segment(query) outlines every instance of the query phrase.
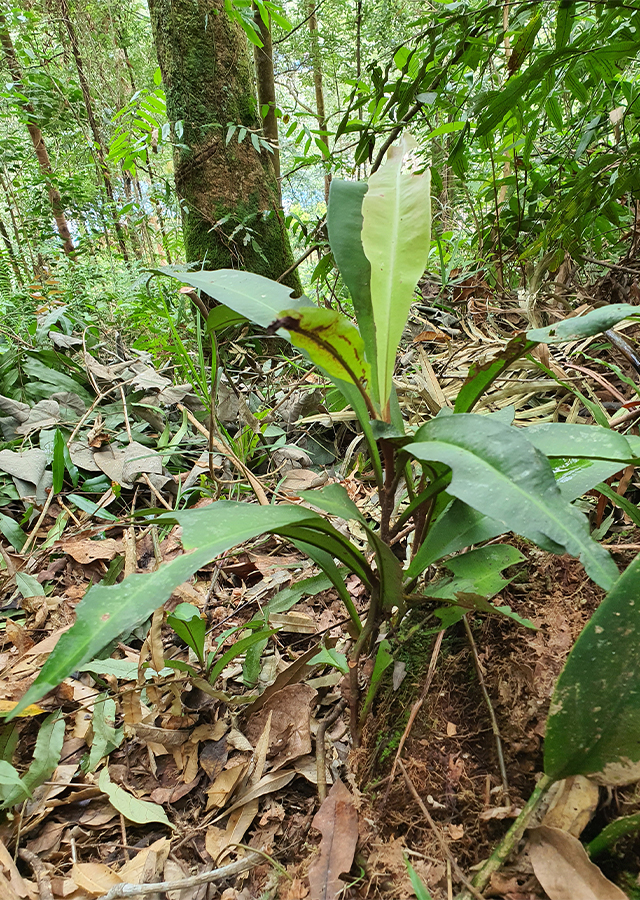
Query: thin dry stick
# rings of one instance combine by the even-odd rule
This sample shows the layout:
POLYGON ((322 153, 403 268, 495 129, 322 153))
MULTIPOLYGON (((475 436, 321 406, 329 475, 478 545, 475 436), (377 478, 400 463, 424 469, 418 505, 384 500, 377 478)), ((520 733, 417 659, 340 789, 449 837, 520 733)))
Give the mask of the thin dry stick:
POLYGON ((125 898, 161 892, 178 891, 238 875, 262 861, 262 855, 255 853, 247 857, 222 867, 207 871, 191 877, 171 882, 160 882, 152 884, 137 884, 125 883, 113 886, 107 893, 101 896, 98 900, 119 900, 125 898))
POLYGON ((326 772, 326 759, 325 736, 327 728, 333 724, 339 717, 348 704, 344 699, 339 702, 334 710, 319 723, 316 738, 316 764, 318 797, 321 804, 326 798, 327 793, 326 772))
POLYGON ((30 551, 36 539, 38 531, 47 514, 54 497, 54 493, 53 488, 50 488, 48 495, 40 515, 36 523, 23 546, 21 553, 24 555, 30 551))
POLYGON ((481 664, 478 655, 477 648, 466 614, 463 621, 472 653, 477 674, 482 693, 490 716, 495 741, 503 789, 504 801, 504 806, 510 806, 510 794, 502 743, 500 732, 498 724, 490 697, 486 688, 481 664))
POLYGON ((405 768, 401 760, 398 760, 398 765, 404 778, 406 785, 420 808, 422 813, 433 832, 445 856, 457 878, 473 896, 477 900, 485 900, 484 896, 475 888, 460 868, 455 858, 451 852, 441 830, 434 820, 418 793, 405 768))
POLYGON ((33 872, 37 881, 40 900, 54 900, 50 877, 47 869, 45 865, 34 852, 21 848, 18 852, 19 857, 29 865, 33 872))
POLYGON ((171 511, 173 509, 171 505, 164 499, 160 493, 155 487, 151 481, 149 475, 146 473, 142 473, 142 477, 145 482, 149 488, 151 492, 156 498, 166 509, 171 511))
POLYGON ((249 481, 258 501, 262 505, 269 505, 269 501, 263 488, 260 482, 240 460, 235 455, 231 450, 222 443, 211 437, 209 431, 205 428, 201 424, 186 407, 179 403, 176 405, 179 410, 185 412, 190 423, 208 439, 216 450, 229 458, 234 465, 249 481))
POLYGON ((383 805, 386 805, 393 782, 395 774, 396 768, 400 762, 400 757, 406 741, 419 711, 425 699, 434 677, 436 664, 445 631, 441 631, 437 635, 422 693, 413 706, 406 726, 400 740, 392 768, 384 798, 383 805))

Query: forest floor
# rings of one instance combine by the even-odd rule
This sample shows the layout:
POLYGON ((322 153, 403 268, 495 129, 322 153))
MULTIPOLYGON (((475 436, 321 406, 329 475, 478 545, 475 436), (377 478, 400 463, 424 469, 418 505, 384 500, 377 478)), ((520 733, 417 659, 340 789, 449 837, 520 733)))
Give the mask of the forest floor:
MULTIPOLYGON (((521 539, 502 537, 525 556, 507 575, 512 579, 497 598, 531 626, 503 616, 474 617, 437 634, 421 618, 412 618, 410 632, 394 635, 400 647, 393 670, 376 697, 358 749, 353 749, 349 728, 347 679, 338 667, 314 659, 321 636, 337 652, 346 644, 344 607, 310 563, 282 539, 270 537, 243 546, 198 571, 145 626, 132 631, 0 731, 0 758, 47 773, 30 798, 0 820, 0 897, 4 900, 88 900, 126 896, 122 885, 135 884, 152 900, 164 897, 153 884, 170 881, 169 900, 389 898, 421 897, 408 875, 407 859, 434 900, 450 899, 494 849, 525 804, 541 773, 544 729, 554 684, 571 647, 603 596, 576 560, 544 553, 521 539), (246 687, 241 661, 231 656, 214 688, 165 662, 195 662, 165 617, 183 603, 193 604, 207 624, 208 645, 228 649, 274 596, 287 599, 268 621, 279 630, 261 656, 259 689, 246 687), (57 710, 65 721, 62 749, 53 755, 43 720, 57 710), (215 867, 232 867, 198 885, 184 880, 215 867), (326 723, 324 766, 315 738, 326 723), (323 779, 330 794, 319 809, 323 779)), ((30 685, 59 638, 74 623, 76 606, 91 585, 135 572, 147 573, 183 553, 178 526, 164 531, 131 518, 136 508, 175 503, 171 485, 199 483, 207 468, 206 439, 187 405, 181 406, 185 467, 170 476, 149 447, 150 434, 162 452, 161 429, 148 414, 146 428, 128 403, 115 413, 113 397, 136 379, 150 409, 177 387, 146 360, 120 364, 99 351, 87 371, 99 402, 80 426, 71 457, 76 465, 124 487, 82 507, 72 490, 51 496, 22 550, 9 542, 0 548, 4 560, 0 662, 0 709, 9 711, 30 685), (128 450, 141 435, 152 463, 127 481, 128 450), (124 439, 112 442, 116 419, 124 439)), ((397 390, 409 423, 450 404, 472 362, 484 361, 543 310, 528 309, 516 299, 495 301, 478 277, 457 288, 458 317, 419 313, 398 368, 397 390)), ((611 347, 605 350, 591 340, 516 365, 485 400, 490 410, 515 405, 516 421, 593 421, 581 398, 567 388, 578 371, 580 390, 608 417, 611 401, 635 411, 637 371, 611 347)), ((587 841, 612 819, 640 812, 640 791, 636 786, 607 792, 579 782, 555 796, 545 821, 587 841)), ((362 510, 376 507, 368 480, 316 463, 304 452, 280 458, 278 476, 259 475, 280 499, 295 500, 297 490, 339 477, 362 510)), ((623 569, 640 549, 640 532, 625 513, 596 495, 585 500, 598 536, 623 569)), ((339 458, 353 437, 348 417, 331 415, 321 406, 295 422, 279 420, 291 446, 304 434, 339 458)), ((481 894, 507 900, 545 900, 523 840, 481 894)), ((600 861, 603 872, 633 897, 639 896, 640 844, 633 835, 600 861)), ((24 499, 41 488, 6 457, 0 465, 20 495, 2 511, 20 521, 24 499)), ((264 370, 239 347, 236 384, 263 389, 264 370)), ((4 409, 33 441, 44 421, 37 405, 4 409)), ((577 303, 614 296, 612 284, 628 298, 634 286, 609 278, 574 298, 577 303)), ((569 860, 558 869, 568 892, 550 899, 588 897, 569 860)), ((346 585, 360 613, 367 609, 363 585, 352 575, 346 585)), ((632 470, 618 479, 619 492, 633 499, 639 489, 632 470)), ((228 482, 239 474, 231 457, 216 461, 218 475, 228 482)), ((549 302, 544 314, 566 316, 564 306, 549 302)), ((247 420, 242 396, 232 415, 247 420)))

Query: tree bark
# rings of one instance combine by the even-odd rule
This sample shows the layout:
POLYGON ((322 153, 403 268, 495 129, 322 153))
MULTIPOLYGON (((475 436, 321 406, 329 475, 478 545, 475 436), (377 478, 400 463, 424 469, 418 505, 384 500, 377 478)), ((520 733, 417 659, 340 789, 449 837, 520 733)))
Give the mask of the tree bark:
POLYGON ((254 46, 254 57, 256 70, 259 113, 262 119, 264 134, 273 147, 273 162, 279 190, 281 175, 278 137, 278 124, 276 114, 276 99, 273 60, 273 51, 270 22, 266 25, 260 15, 257 7, 254 2, 253 9, 260 36, 263 43, 262 48, 254 46), (262 109, 268 105, 268 110, 264 116, 262 109))
MULTIPOLYGON (((148 0, 154 39, 166 93, 168 114, 177 139, 174 157, 176 188, 181 201, 186 260, 199 262, 208 269, 241 268, 275 279, 292 265, 292 257, 279 199, 278 186, 271 154, 265 149, 256 149, 250 136, 260 134, 253 69, 245 35, 225 11, 224 0, 148 0), (239 126, 228 144, 226 137, 229 124, 239 126), (239 142, 240 129, 247 129, 243 140, 239 142), (180 121, 182 130, 175 128, 180 121)), ((299 280, 295 270, 287 277, 287 284, 300 291, 299 280)))
MULTIPOLYGON (((18 101, 27 118, 27 127, 39 165, 44 177, 56 226, 65 254, 69 255, 73 254, 75 250, 66 218, 61 196, 53 181, 53 170, 42 133, 35 120, 36 116, 34 106, 30 101, 18 101)), ((0 40, 4 53, 5 59, 14 83, 19 89, 22 94, 27 94, 20 66, 8 28, 4 12, 0 11, 0 40)))
POLYGON ((129 261, 124 234, 119 218, 114 196, 111 174, 107 165, 101 137, 94 112, 90 90, 83 63, 76 32, 70 17, 67 0, 59 0, 63 21, 68 34, 71 47, 75 62, 87 116, 93 138, 95 158, 96 163, 102 178, 115 229, 118 244, 125 262, 129 261))
MULTIPOLYGON (((328 139, 327 132, 327 124, 324 99, 322 63, 318 35, 316 12, 316 0, 308 0, 308 21, 311 44, 311 54, 316 102, 316 116, 322 139, 326 144, 328 139)), ((326 170, 325 175, 325 199, 328 203, 331 174, 326 170)))

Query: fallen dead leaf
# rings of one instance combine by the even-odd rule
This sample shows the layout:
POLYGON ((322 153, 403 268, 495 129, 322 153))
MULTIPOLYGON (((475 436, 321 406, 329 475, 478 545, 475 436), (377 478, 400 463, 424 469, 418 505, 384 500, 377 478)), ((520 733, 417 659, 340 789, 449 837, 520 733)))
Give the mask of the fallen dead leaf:
POLYGON ((58 541, 54 548, 61 550, 81 564, 88 564, 97 560, 111 561, 117 554, 122 552, 122 541, 109 538, 103 538, 99 540, 81 539, 58 541))
POLYGON ((542 822, 543 825, 558 828, 571 834, 575 837, 579 837, 597 809, 599 798, 599 788, 594 782, 582 775, 577 775, 560 782, 553 803, 549 808, 542 822))
POLYGON ((311 900, 334 900, 344 887, 341 875, 349 872, 352 865, 358 838, 358 819, 352 796, 342 781, 337 780, 313 820, 312 825, 322 833, 319 854, 310 867, 308 874, 311 900))
POLYGON ((626 895, 603 875, 602 871, 590 861, 584 848, 578 839, 563 830, 543 825, 529 831, 530 842, 529 854, 535 875, 551 900, 626 900, 626 895))
POLYGON ((109 889, 115 885, 122 883, 121 877, 105 864, 89 862, 90 863, 75 863, 72 868, 70 875, 77 886, 91 896, 98 897, 109 891, 109 889))

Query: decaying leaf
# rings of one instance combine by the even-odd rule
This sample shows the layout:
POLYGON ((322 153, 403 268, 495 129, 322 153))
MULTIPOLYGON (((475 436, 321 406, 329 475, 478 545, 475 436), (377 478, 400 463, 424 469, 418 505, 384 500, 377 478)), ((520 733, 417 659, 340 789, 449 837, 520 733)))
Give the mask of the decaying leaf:
POLYGON ((358 819, 352 796, 342 781, 337 780, 313 820, 312 825, 323 834, 319 854, 309 868, 310 900, 333 900, 345 886, 340 876, 349 871, 353 862, 358 836, 358 819))
POLYGON ((562 830, 543 825, 530 831, 529 853, 534 873, 551 900, 626 900, 626 895, 603 875, 602 871, 590 861, 584 848, 578 839, 562 830))
POLYGON ((76 885, 92 897, 98 897, 109 891, 110 888, 121 883, 121 877, 107 866, 101 863, 90 863, 75 863, 71 871, 71 877, 76 885))
POLYGON ((254 742, 263 731, 267 719, 271 715, 271 724, 267 756, 271 761, 272 770, 280 768, 289 761, 311 753, 310 709, 318 692, 306 684, 287 686, 271 696, 260 711, 252 715, 248 721, 246 728, 247 737, 254 742))
POLYGON ((597 809, 599 798, 599 788, 594 782, 584 776, 578 775, 566 779, 553 786, 558 789, 541 824, 561 829, 578 838, 597 809))

